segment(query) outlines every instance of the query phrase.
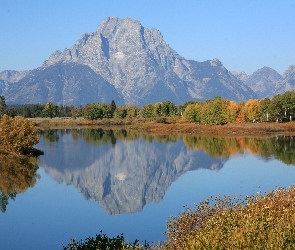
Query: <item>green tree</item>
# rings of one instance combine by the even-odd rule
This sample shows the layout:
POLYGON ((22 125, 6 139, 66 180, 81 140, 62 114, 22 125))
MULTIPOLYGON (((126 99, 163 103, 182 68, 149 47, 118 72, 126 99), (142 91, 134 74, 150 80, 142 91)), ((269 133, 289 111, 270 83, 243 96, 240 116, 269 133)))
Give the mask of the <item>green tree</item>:
POLYGON ((216 125, 221 125, 226 124, 226 111, 229 101, 225 100, 226 99, 223 100, 219 97, 218 96, 211 100, 206 101, 202 107, 201 116, 201 123, 205 124, 216 125))
POLYGON ((51 102, 47 102, 43 110, 42 111, 43 117, 48 117, 52 118, 57 116, 58 112, 58 106, 54 104, 51 102))
POLYGON ((277 121, 283 118, 285 110, 283 108, 283 104, 282 95, 278 94, 273 97, 271 101, 271 111, 273 116, 276 120, 277 121))
POLYGON ((5 101, 5 97, 4 96, 0 96, 0 117, 2 117, 6 112, 7 106, 5 101))
POLYGON ((295 93, 294 89, 291 93, 290 100, 290 120, 292 120, 294 118, 295 114, 295 93))
POLYGON ((140 116, 143 118, 150 118, 155 117, 154 112, 154 106, 152 104, 148 104, 144 106, 143 106, 140 111, 140 116))
POLYGON ((170 101, 166 101, 162 103, 161 106, 162 115, 167 117, 171 117, 177 115, 178 111, 178 109, 176 105, 170 101))
POLYGON ((125 107, 126 106, 121 106, 117 107, 114 113, 114 117, 116 118, 120 118, 122 119, 126 117, 127 115, 127 111, 125 107))
POLYGON ((195 104, 197 102, 195 101, 188 101, 178 106, 179 115, 182 116, 187 106, 191 104, 195 104))
MULTIPOLYGON (((103 118, 112 118, 113 116, 113 111, 114 105, 112 108, 111 104, 98 104, 103 111, 103 118)), ((115 109, 114 110, 115 112, 115 109)))
POLYGON ((116 105, 114 99, 113 101, 112 99, 110 108, 111 116, 112 118, 116 109, 116 105))
POLYGON ((195 104, 191 104, 187 105, 183 113, 183 119, 186 120, 190 121, 195 122, 196 118, 196 115, 195 104))
POLYGON ((91 120, 102 119, 104 116, 104 111, 102 105, 101 105, 98 103, 95 103, 91 104, 87 104, 83 110, 83 115, 85 119, 91 120))
POLYGON ((265 98, 261 100, 260 101, 260 106, 259 117, 261 121, 271 121, 273 117, 272 115, 271 108, 271 100, 269 98, 265 98))
POLYGON ((140 109, 135 106, 128 105, 126 106, 127 116, 131 118, 132 117, 138 117, 140 109))

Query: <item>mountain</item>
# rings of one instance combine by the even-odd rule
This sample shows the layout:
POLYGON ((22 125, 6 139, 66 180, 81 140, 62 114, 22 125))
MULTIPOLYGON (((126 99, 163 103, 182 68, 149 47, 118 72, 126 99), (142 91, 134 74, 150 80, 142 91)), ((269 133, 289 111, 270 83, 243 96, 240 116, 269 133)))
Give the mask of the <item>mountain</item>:
POLYGON ((50 66, 33 70, 17 82, 10 86, 10 91, 6 95, 7 100, 12 103, 45 103, 50 100, 51 101, 58 104, 71 105, 86 105, 89 101, 94 102, 109 103, 113 100, 116 100, 117 104, 122 105, 124 104, 123 97, 116 91, 114 87, 106 81, 98 74, 93 71, 90 67, 73 63, 64 63, 60 62, 50 66))
POLYGON ((273 69, 268 67, 264 67, 256 71, 252 75, 248 75, 244 72, 239 73, 237 72, 231 72, 232 74, 246 85, 250 87, 256 94, 258 99, 262 99, 266 97, 272 98, 274 96, 278 94, 282 94, 286 92, 286 91, 290 91, 295 90, 295 65, 291 65, 284 73, 285 74, 281 75, 273 69))
POLYGON ((290 91, 295 89, 295 65, 291 65, 284 73, 281 79, 281 81, 276 84, 276 88, 275 89, 274 94, 277 93, 281 94, 282 93, 287 92, 285 91, 290 91))
POLYGON ((244 72, 244 71, 240 73, 235 71, 231 71, 231 72, 235 77, 244 82, 248 79, 249 76, 244 72))
POLYGON ((12 82, 16 82, 23 78, 24 77, 30 72, 28 71, 20 71, 10 70, 6 70, 1 72, 0 73, 0 82, 1 80, 3 81, 12 82))
POLYGON ((277 83, 281 81, 282 77, 277 71, 268 67, 264 67, 260 69, 259 69, 249 76, 242 74, 239 78, 256 93, 258 99, 261 99, 267 97, 272 97, 274 93, 272 92, 275 88, 277 83))
POLYGON ((235 101, 246 100, 257 97, 252 89, 226 69, 218 59, 209 60, 204 62, 199 62, 185 59, 170 47, 164 40, 160 32, 154 28, 150 29, 145 28, 137 21, 129 18, 123 19, 112 17, 105 19, 98 27, 96 31, 91 33, 86 33, 69 49, 54 52, 39 68, 28 72, 17 81, 13 82, 11 77, 0 77, 0 86, 1 94, 6 96, 7 103, 44 103, 52 101, 58 104, 73 105, 80 105, 113 98, 118 103, 130 104, 140 106, 150 103, 169 100, 177 104, 190 100, 204 100, 212 98, 217 95, 235 101))
POLYGON ((13 83, 17 82, 27 75, 30 72, 28 71, 20 71, 10 70, 7 70, 0 72, 0 95, 5 95, 9 90, 13 83))

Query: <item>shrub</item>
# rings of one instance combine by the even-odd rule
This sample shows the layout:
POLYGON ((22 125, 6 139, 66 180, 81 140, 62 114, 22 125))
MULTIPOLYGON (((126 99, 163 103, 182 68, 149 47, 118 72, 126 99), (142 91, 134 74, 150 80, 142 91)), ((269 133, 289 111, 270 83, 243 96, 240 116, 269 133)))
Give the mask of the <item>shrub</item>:
POLYGON ((169 219, 166 234, 169 240, 165 244, 164 249, 295 249, 295 187, 288 189, 281 189, 268 193, 263 196, 259 193, 253 197, 248 197, 244 200, 234 199, 226 196, 223 200, 219 197, 214 200, 208 200, 201 203, 197 206, 196 210, 187 210, 177 217, 169 219))
POLYGON ((19 116, 13 118, 5 115, 0 119, 0 146, 7 150, 15 151, 21 153, 33 147, 33 145, 37 144, 39 140, 40 136, 39 132, 36 128, 34 124, 29 120, 19 116))
POLYGON ((71 241, 67 246, 63 246, 62 250, 107 250, 105 249, 112 250, 142 250, 147 249, 150 247, 149 246, 145 244, 143 246, 139 245, 137 240, 133 243, 125 243, 123 234, 119 235, 118 236, 113 238, 109 238, 107 235, 100 232, 95 238, 91 237, 89 237, 84 241, 82 241, 78 242, 73 239, 71 241))

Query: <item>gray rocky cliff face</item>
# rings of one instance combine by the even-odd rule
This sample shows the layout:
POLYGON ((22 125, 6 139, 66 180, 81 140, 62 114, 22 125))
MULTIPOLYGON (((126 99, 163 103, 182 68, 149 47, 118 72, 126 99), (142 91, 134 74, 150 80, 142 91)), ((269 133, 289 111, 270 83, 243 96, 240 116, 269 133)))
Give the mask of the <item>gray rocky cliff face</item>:
POLYGON ((1 72, 0 73, 0 95, 4 95, 6 98, 7 93, 9 93, 10 92, 13 85, 15 83, 19 81, 29 74, 30 71, 20 71, 10 70, 6 70, 1 72))
POLYGON ((198 62, 190 60, 186 64, 190 70, 189 74, 187 74, 184 78, 188 86, 189 92, 191 96, 195 99, 203 100, 215 98, 213 97, 218 96, 224 97, 230 100, 240 101, 255 98, 256 94, 247 86, 241 81, 239 80, 225 68, 221 62, 217 59, 210 60, 203 62, 198 62))
POLYGON ((243 82, 245 82, 249 77, 243 70, 241 73, 234 71, 229 72, 233 75, 239 80, 243 82))
POLYGON ((295 65, 291 65, 284 73, 281 79, 281 81, 277 82, 277 83, 273 92, 273 95, 277 94, 281 94, 287 91, 291 91, 295 89, 295 65))
POLYGON ((62 63, 60 62, 45 68, 39 68, 32 71, 19 81, 10 86, 9 92, 5 93, 6 98, 11 103, 45 103, 49 101, 58 104, 78 106, 93 102, 109 103, 113 100, 116 100, 118 105, 123 105, 124 101, 122 96, 118 94, 114 87, 106 81, 99 75, 95 73, 92 69, 87 66, 74 63, 62 63))
POLYGON ((13 83, 16 82, 17 82, 26 76, 29 72, 30 71, 20 71, 10 70, 7 70, 0 72, 0 80, 1 80, 13 83))
POLYGON ((257 95, 258 98, 261 99, 267 97, 272 97, 273 93, 273 91, 276 87, 277 83, 281 81, 282 77, 277 71, 268 67, 264 67, 260 69, 254 72, 254 73, 244 80, 245 84, 251 88, 257 95))

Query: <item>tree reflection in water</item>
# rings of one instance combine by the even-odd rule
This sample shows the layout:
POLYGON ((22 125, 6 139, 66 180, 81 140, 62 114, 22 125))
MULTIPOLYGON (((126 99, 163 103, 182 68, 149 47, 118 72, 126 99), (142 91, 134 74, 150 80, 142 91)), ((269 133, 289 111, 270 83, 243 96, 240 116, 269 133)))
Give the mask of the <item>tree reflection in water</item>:
MULTIPOLYGON (((258 155, 266 159, 275 158, 287 164, 295 164, 295 152, 294 147, 295 137, 289 136, 280 136, 259 138, 251 137, 213 137, 178 135, 158 135, 146 134, 124 130, 104 130, 100 128, 93 129, 68 129, 58 130, 54 132, 62 140, 53 143, 42 159, 42 167, 59 183, 63 182, 76 188, 85 199, 98 201, 101 207, 109 214, 133 213, 142 210, 145 205, 151 203, 157 203, 162 200, 167 189, 181 176, 189 171, 204 169, 219 171, 231 156, 249 153, 258 155)), ((43 138, 47 146, 48 139, 45 132, 43 138)))
POLYGON ((258 154, 265 158, 273 157, 289 165, 295 165, 295 136, 282 136, 260 137, 218 137, 183 135, 159 135, 145 134, 138 132, 132 132, 124 130, 104 130, 100 128, 98 129, 69 130, 68 132, 72 133, 73 139, 83 138, 86 143, 96 143, 101 144, 110 143, 115 146, 117 140, 123 140, 132 141, 141 138, 145 141, 150 142, 154 140, 158 142, 162 142, 166 143, 171 142, 175 142, 181 138, 184 142, 188 149, 194 149, 198 151, 202 150, 210 155, 210 157, 216 158, 223 157, 229 157, 238 153, 243 155, 246 150, 252 154, 258 154))
POLYGON ((25 192, 29 187, 33 187, 35 184, 37 179, 41 178, 37 173, 39 166, 39 159, 36 157, 32 157, 24 155, 19 154, 14 152, 8 152, 0 149, 0 198, 1 206, 0 208, 2 212, 5 212, 10 199, 11 200, 15 200, 17 194, 25 192))

